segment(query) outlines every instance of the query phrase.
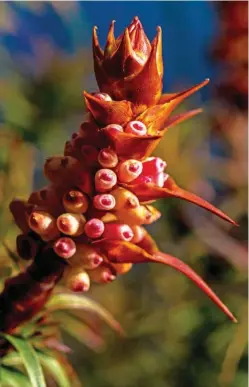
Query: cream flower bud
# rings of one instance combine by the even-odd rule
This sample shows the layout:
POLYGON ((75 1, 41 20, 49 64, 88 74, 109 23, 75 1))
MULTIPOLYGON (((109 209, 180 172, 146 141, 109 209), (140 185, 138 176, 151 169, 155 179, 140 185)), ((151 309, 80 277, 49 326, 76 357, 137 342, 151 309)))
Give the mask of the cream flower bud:
POLYGON ((121 182, 127 183, 131 182, 137 178, 142 172, 143 168, 142 162, 137 160, 130 159, 123 162, 119 165, 117 174, 118 176, 118 180, 121 182))
POLYGON ((63 205, 66 211, 74 213, 84 213, 87 211, 88 207, 88 200, 87 196, 83 193, 79 191, 75 190, 71 190, 64 194, 63 199, 63 205))
POLYGON ((116 184, 117 182, 117 178, 116 173, 109 169, 101 169, 96 173, 95 178, 95 186, 97 191, 102 192, 108 191, 112 189, 116 184))
POLYGON ((83 215, 71 213, 64 213, 57 218, 57 226, 60 231, 66 235, 75 236, 81 235, 84 231, 84 228, 86 221, 85 217, 83 215))

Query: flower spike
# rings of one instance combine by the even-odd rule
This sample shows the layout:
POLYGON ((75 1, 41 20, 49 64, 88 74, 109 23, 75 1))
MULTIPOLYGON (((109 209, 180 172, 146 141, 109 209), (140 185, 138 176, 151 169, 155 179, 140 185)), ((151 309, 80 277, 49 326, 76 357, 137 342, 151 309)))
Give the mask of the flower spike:
POLYGON ((169 128, 200 113, 201 108, 174 115, 173 111, 183 101, 208 83, 208 79, 178 93, 162 94, 163 77, 162 32, 159 26, 153 42, 149 41, 137 16, 117 39, 114 35, 114 20, 110 26, 104 51, 100 47, 97 34, 97 27, 93 27, 93 54, 95 74, 99 90, 94 93, 83 92, 88 112, 86 120, 65 144, 64 155, 51 157, 44 163, 44 173, 49 181, 48 186, 31 194, 26 202, 15 198, 9 205, 15 222, 21 231, 16 240, 18 252, 22 258, 32 262, 24 272, 6 282, 0 298, 0 331, 9 332, 39 312, 47 300, 56 284, 64 274, 65 284, 73 291, 88 291, 93 282, 108 284, 127 272, 137 263, 149 262, 165 264, 181 272, 197 284, 231 320, 236 322, 236 318, 197 274, 178 258, 159 252, 157 245, 144 227, 159 219, 161 214, 152 204, 156 199, 174 197, 196 204, 234 225, 234 221, 221 211, 196 195, 180 188, 165 171, 167 163, 158 157, 151 157, 152 152, 169 128))

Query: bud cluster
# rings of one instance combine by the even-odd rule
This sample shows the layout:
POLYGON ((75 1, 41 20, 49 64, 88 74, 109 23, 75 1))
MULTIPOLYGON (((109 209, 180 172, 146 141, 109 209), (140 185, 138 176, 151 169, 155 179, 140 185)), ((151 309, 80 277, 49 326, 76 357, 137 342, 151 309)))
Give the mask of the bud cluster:
MULTIPOLYGON (((158 198, 177 197, 189 201, 209 210, 227 221, 234 223, 229 217, 199 197, 180 188, 170 176, 165 173, 166 162, 159 158, 150 155, 168 128, 199 113, 200 109, 170 117, 171 113, 180 102, 206 84, 207 80, 198 85, 179 93, 162 95, 162 45, 160 27, 155 39, 150 43, 139 20, 136 16, 131 24, 120 37, 114 39, 114 23, 111 24, 104 52, 99 46, 95 27, 93 33, 93 50, 96 76, 100 91, 92 94, 84 92, 85 101, 88 112, 88 120, 82 123, 77 133, 73 133, 71 140, 66 142, 63 156, 57 156, 47 159, 44 166, 44 173, 51 184, 41 190, 32 193, 27 201, 13 200, 10 207, 16 223, 23 233, 17 237, 17 252, 25 259, 34 259, 39 252, 46 249, 53 249, 54 253, 67 263, 64 275, 65 283, 72 291, 88 291, 92 281, 100 283, 108 283, 114 280, 118 274, 123 274, 129 271, 134 263, 152 260, 162 262, 161 255, 156 259, 157 246, 143 226, 150 224, 160 217, 160 212, 150 204, 158 198)), ((183 262, 178 269, 183 271, 183 262)), ((186 275, 191 276, 187 270, 186 275)))

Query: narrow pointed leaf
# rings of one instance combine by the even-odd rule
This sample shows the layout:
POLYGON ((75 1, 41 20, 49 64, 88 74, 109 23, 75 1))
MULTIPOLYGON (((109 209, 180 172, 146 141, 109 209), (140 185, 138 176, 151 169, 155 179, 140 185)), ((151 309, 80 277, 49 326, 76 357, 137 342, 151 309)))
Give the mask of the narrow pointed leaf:
POLYGON ((186 98, 190 96, 200 89, 208 84, 210 80, 208 79, 206 79, 200 83, 193 86, 180 92, 175 93, 163 94, 160 99, 158 104, 162 104, 177 100, 177 104, 179 103, 186 98))
POLYGON ((78 341, 86 346, 92 350, 96 352, 100 352, 104 347, 104 341, 102 337, 97 333, 90 328, 86 323, 76 316, 65 311, 57 312, 57 317, 63 321, 62 329, 78 341))
POLYGON ((30 343, 20 337, 13 336, 6 334, 1 334, 4 338, 10 342, 13 346, 19 352, 22 359, 28 375, 30 379, 32 387, 46 387, 45 379, 43 373, 41 365, 36 353, 34 349, 30 343))
POLYGON ((171 177, 169 177, 165 183, 164 187, 167 191, 168 189, 169 196, 177 197, 183 199, 183 200, 191 202, 209 211, 230 223, 234 225, 238 224, 220 210, 205 200, 194 194, 183 189, 179 187, 171 177))
POLYGON ((179 259, 173 256, 161 252, 157 252, 159 253, 154 254, 152 258, 153 261, 167 265, 181 272, 196 284, 200 289, 204 291, 211 300, 236 324, 237 320, 231 312, 211 289, 201 278, 198 274, 193 271, 189 266, 179 259))
POLYGON ((164 187, 160 187, 154 184, 150 183, 145 183, 137 185, 122 185, 126 188, 129 189, 136 194, 140 201, 140 202, 144 202, 161 198, 168 197, 174 197, 179 198, 192 203, 209 211, 230 223, 234 225, 238 224, 220 210, 205 200, 196 195, 185 190, 179 187, 169 175, 164 185, 164 187))
POLYGON ((233 315, 229 310, 218 297, 211 289, 201 278, 198 274, 193 271, 190 267, 179 259, 173 256, 159 252, 152 255, 147 253, 139 247, 129 242, 123 242, 122 248, 119 247, 118 244, 113 242, 114 247, 112 249, 110 241, 110 255, 107 257, 112 261, 116 263, 139 263, 150 262, 161 263, 169 266, 183 273, 197 285, 200 289, 204 291, 213 302, 234 322, 237 322, 236 318, 233 315))
POLYGON ((1 366, 0 367, 0 386, 3 387, 32 387, 28 377, 19 370, 13 367, 1 366))
POLYGON ((164 133, 167 129, 168 129, 182 122, 199 114, 203 112, 204 111, 200 108, 196 109, 195 109, 185 112, 175 115, 174 115, 168 119, 163 130, 164 133))
POLYGON ((72 387, 72 384, 67 375, 62 364, 54 357, 48 355, 48 354, 38 351, 40 352, 37 351, 38 356, 42 365, 51 375, 56 382, 58 386, 59 387, 72 387))
POLYGON ((54 294, 48 302, 46 306, 47 310, 52 311, 70 309, 78 309, 94 313, 101 318, 111 327, 120 334, 124 335, 123 329, 115 318, 104 308, 96 302, 82 295, 73 294, 69 293, 63 293, 59 294, 54 294))
POLYGON ((207 79, 199 84, 194 86, 189 89, 182 91, 184 92, 177 93, 168 101, 162 104, 160 104, 150 107, 138 116, 137 119, 143 122, 147 127, 149 135, 155 135, 159 133, 167 126, 167 122, 170 115, 183 100, 191 95, 207 84, 208 83, 207 79))
POLYGON ((101 247, 107 256, 110 261, 116 263, 137 263, 149 261, 151 259, 151 255, 145 250, 141 247, 137 245, 130 242, 114 240, 109 240, 101 243, 101 247))
POLYGON ((157 252, 158 250, 157 244, 156 243, 151 236, 145 229, 144 231, 144 235, 143 239, 139 242, 136 244, 150 254, 153 254, 157 252))

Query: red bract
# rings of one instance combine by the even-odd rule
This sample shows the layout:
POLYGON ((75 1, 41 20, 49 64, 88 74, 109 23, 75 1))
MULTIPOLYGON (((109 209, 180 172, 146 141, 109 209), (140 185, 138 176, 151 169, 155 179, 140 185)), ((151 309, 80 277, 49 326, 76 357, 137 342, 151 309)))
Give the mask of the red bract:
MULTIPOLYGON (((199 113, 200 109, 171 116, 174 109, 186 98, 207 84, 208 80, 181 92, 162 95, 162 78, 163 74, 161 32, 161 28, 151 44, 147 38, 137 16, 119 38, 114 38, 114 22, 111 26, 104 51, 99 47, 95 27, 93 31, 93 50, 96 76, 100 91, 96 93, 84 93, 89 118, 66 144, 63 157, 52 157, 45 162, 44 171, 50 182, 49 186, 42 190, 32 194, 27 202, 15 200, 9 205, 16 223, 24 234, 23 239, 18 235, 18 250, 25 259, 29 258, 39 262, 39 270, 49 271, 49 265, 44 266, 39 258, 41 254, 50 254, 52 260, 59 257, 67 268, 65 276, 66 285, 73 291, 88 291, 91 282, 108 283, 130 270, 133 264, 145 262, 156 262, 171 266, 193 280, 233 321, 237 320, 206 284, 185 263, 174 257, 159 252, 155 243, 143 226, 157 220, 161 214, 150 203, 159 198, 177 197, 195 204, 211 212, 232 224, 237 224, 221 211, 197 196, 179 187, 165 171, 166 161, 150 156, 153 150, 170 127, 199 113), (28 254, 24 252, 20 240, 28 240, 28 254)), ((58 267, 58 278, 55 280, 54 266, 51 282, 47 273, 48 283, 53 287, 61 274, 61 266, 58 267)), ((33 305, 28 317, 37 312, 38 307, 33 305)), ((25 313, 22 318, 18 315, 18 324, 26 319, 25 313)), ((5 330, 11 317, 7 312, 5 330)), ((14 302, 21 304, 21 300, 17 297, 14 302)))

